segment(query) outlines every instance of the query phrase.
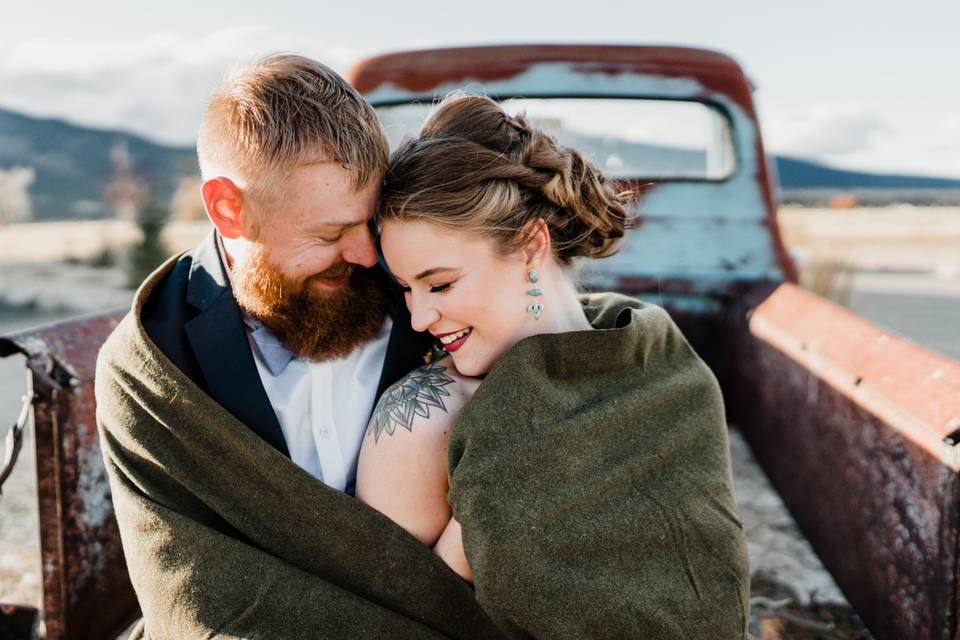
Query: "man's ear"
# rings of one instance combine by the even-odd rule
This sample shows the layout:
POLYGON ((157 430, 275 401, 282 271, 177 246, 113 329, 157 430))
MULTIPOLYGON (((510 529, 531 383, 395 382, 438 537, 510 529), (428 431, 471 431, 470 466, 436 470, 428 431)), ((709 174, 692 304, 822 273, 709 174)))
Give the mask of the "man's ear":
POLYGON ((225 177, 216 177, 203 182, 201 189, 202 198, 208 217, 223 237, 232 239, 241 237, 250 239, 249 221, 245 220, 244 216, 250 216, 249 212, 245 211, 243 191, 231 180, 225 177))
POLYGON ((525 242, 523 250, 526 268, 531 269, 536 269, 542 267, 541 266, 551 254, 551 240, 549 230, 545 222, 542 218, 538 218, 527 223, 522 231, 524 235, 525 242))

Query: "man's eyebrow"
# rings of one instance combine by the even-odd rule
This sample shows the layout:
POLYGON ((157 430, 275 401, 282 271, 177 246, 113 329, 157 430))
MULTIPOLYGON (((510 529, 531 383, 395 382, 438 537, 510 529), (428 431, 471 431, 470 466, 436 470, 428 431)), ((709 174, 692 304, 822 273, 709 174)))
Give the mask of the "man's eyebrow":
POLYGON ((313 226, 311 230, 326 229, 343 229, 364 224, 368 221, 365 220, 360 220, 356 221, 342 221, 344 222, 335 221, 319 223, 313 226))

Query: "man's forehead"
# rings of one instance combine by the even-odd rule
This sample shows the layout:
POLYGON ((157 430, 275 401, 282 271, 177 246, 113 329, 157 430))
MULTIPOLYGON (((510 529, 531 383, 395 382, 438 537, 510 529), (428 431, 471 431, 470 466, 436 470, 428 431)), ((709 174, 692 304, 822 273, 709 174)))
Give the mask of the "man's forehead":
POLYGON ((362 187, 357 184, 357 175, 354 170, 338 161, 330 159, 323 159, 313 162, 306 162, 298 164, 286 173, 286 182, 296 184, 301 187, 313 185, 318 186, 334 186, 338 192, 349 193, 358 198, 377 198, 382 180, 382 174, 373 175, 362 187))
POLYGON ((369 222, 369 217, 357 216, 350 218, 346 216, 340 216, 336 218, 317 218, 309 224, 309 228, 321 230, 332 230, 341 229, 367 223, 369 222))

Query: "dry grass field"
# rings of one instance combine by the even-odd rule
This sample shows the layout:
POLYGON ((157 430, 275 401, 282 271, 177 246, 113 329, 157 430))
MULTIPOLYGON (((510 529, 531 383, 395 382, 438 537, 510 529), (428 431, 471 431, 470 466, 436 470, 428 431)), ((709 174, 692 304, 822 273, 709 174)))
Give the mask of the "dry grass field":
POLYGON ((905 206, 897 208, 870 208, 846 210, 782 209, 779 216, 782 238, 800 267, 802 283, 809 288, 848 307, 869 320, 932 349, 960 360, 960 208, 917 208, 905 206))
POLYGON ((778 217, 782 236, 786 245, 793 251, 807 256, 812 252, 824 256, 835 256, 860 269, 904 272, 933 270, 960 279, 960 208, 921 208, 905 205, 900 207, 868 208, 841 210, 798 208, 788 207, 780 210, 778 217))
MULTIPOLYGON (((895 332, 960 359, 960 209, 895 208, 842 210, 785 209, 779 214, 782 237, 800 267, 803 284, 895 332)), ((93 266, 100 256, 119 252, 138 238, 137 229, 123 222, 74 222, 66 223, 9 225, 0 229, 0 333, 75 314, 124 305, 131 299, 120 267, 100 268, 93 266)), ((800 533, 740 438, 732 432, 732 445, 737 491, 747 529, 755 583, 754 615, 781 629, 783 638, 868 638, 800 533)), ((40 603, 40 588, 33 469, 29 455, 24 458, 0 499, 0 602, 40 603)), ((0 359, 0 424, 13 422, 25 384, 22 358, 0 359)), ((175 224, 164 232, 170 251, 179 251, 195 244, 207 231, 207 223, 175 224)))

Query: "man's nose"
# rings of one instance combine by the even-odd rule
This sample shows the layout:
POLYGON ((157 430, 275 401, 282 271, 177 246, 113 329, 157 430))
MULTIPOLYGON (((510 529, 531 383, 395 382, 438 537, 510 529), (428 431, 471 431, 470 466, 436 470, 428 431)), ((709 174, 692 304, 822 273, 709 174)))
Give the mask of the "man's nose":
POLYGON ((417 295, 409 292, 406 297, 408 308, 411 314, 411 325, 414 330, 420 332, 426 331, 439 319, 440 315, 435 305, 417 295))
POLYGON ((352 228, 348 233, 342 254, 343 260, 347 262, 363 266, 369 268, 374 266, 377 262, 377 256, 373 236, 369 227, 365 224, 359 224, 352 228))

